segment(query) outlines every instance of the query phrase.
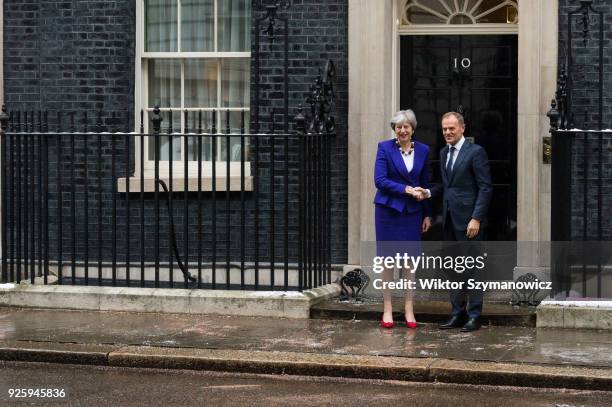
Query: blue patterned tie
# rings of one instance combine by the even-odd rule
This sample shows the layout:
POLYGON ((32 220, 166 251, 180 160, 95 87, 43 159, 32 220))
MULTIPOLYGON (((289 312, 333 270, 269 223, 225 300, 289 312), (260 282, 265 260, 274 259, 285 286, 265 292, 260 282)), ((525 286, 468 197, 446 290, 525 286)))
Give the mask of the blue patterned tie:
POLYGON ((454 162, 454 155, 456 148, 453 146, 451 146, 449 151, 450 157, 447 163, 446 170, 448 177, 450 177, 452 173, 453 164, 454 162))

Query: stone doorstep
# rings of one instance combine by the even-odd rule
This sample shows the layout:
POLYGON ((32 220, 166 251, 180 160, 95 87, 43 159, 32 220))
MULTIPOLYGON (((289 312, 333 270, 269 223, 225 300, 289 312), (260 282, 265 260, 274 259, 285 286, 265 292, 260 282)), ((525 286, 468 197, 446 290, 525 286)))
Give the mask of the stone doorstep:
POLYGON ((385 356, 368 356, 281 352, 128 346, 69 344, 42 342, 6 341, 0 343, 0 359, 16 361, 87 364, 121 367, 203 370, 263 374, 281 374, 430 382, 434 382, 550 388, 566 388, 596 390, 612 390, 612 369, 604 369, 554 365, 544 365, 482 361, 468 361, 428 358, 408 358, 385 356))
POLYGON ((536 327, 564 328, 612 330, 612 301, 543 301, 536 309, 537 319, 536 327))
MULTIPOLYGON (((341 301, 332 298, 322 301, 311 308, 311 318, 315 319, 370 320, 376 321, 380 320, 382 312, 382 301, 355 303, 351 301, 341 301)), ((484 325, 536 327, 535 308, 513 307, 507 303, 494 303, 485 301, 481 320, 484 325)), ((424 323, 439 323, 447 320, 451 310, 449 301, 425 300, 415 299, 414 310, 417 321, 424 323)), ((403 321, 403 300, 394 300, 393 304, 394 310, 394 320, 403 321)))
POLYGON ((339 285, 331 284, 302 292, 268 291, 211 290, 108 287, 82 286, 53 286, 21 284, 2 284, 0 288, 0 306, 91 310, 108 311, 157 312, 178 313, 279 317, 292 318, 309 318, 311 306, 323 300, 337 295, 340 291, 339 285))

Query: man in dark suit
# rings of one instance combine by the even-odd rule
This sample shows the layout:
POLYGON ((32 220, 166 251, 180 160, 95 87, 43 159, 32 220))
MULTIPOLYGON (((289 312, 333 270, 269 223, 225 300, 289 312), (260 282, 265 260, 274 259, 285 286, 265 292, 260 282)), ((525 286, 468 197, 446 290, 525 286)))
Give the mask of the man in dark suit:
MULTIPOLYGON (((430 190, 420 189, 421 199, 442 195, 443 205, 443 224, 445 241, 455 241, 466 242, 483 240, 487 221, 486 217, 492 194, 491 179, 487 154, 481 146, 468 142, 464 136, 465 126, 463 116, 455 112, 448 112, 442 116, 442 131, 447 145, 440 152, 440 165, 442 184, 434 186, 430 190)), ((481 328, 479 319, 482 309, 482 290, 472 290, 468 292, 464 283, 464 289, 451 292, 452 315, 448 321, 440 325, 441 330, 462 327, 462 331, 473 331, 481 328)), ((470 249, 469 244, 462 243, 456 246, 461 252, 453 252, 455 256, 463 254, 470 249)), ((457 276, 464 281, 468 278, 465 273, 457 276)))

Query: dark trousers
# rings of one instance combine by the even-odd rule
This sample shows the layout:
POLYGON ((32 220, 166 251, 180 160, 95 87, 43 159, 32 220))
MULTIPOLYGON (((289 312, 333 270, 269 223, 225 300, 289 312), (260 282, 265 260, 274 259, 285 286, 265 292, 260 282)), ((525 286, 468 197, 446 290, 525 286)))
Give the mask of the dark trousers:
MULTIPOLYGON (((470 318, 477 318, 481 315, 483 304, 483 290, 468 290, 467 285, 467 281, 471 278, 481 282, 482 271, 475 269, 462 271, 464 273, 458 273, 454 271, 448 271, 451 275, 451 281, 463 282, 463 288, 459 290, 451 290, 450 296, 450 300, 452 307, 452 315, 463 316, 467 315, 470 318)), ((482 255, 480 241, 484 240, 484 232, 481 228, 478 235, 473 239, 468 239, 465 230, 455 230, 449 212, 444 229, 445 250, 445 256, 452 256, 456 258, 460 256, 469 256, 476 257, 482 255)))

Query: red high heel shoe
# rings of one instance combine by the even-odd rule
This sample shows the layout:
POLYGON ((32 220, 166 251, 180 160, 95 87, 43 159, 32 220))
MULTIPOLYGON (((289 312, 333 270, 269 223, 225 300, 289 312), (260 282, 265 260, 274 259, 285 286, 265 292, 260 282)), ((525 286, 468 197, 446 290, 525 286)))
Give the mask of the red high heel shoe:
POLYGON ((382 328, 386 328, 389 329, 394 327, 394 323, 393 321, 389 322, 385 322, 381 317, 380 325, 382 328))
POLYGON ((415 322, 410 322, 406 321, 406 324, 407 328, 412 329, 416 329, 417 327, 417 323, 415 322))

